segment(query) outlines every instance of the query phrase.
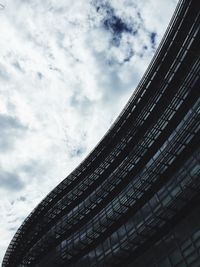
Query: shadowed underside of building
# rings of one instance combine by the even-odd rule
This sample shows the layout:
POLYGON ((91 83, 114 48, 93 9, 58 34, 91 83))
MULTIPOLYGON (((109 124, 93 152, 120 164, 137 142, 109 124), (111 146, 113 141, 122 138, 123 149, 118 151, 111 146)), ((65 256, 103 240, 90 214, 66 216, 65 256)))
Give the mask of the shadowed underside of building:
POLYGON ((122 266, 135 267, 200 266, 200 142, 200 20, 199 0, 181 0, 177 7, 160 45, 151 63, 133 95, 115 123, 97 146, 83 162, 40 203, 27 218, 18 230, 11 242, 5 255, 3 263, 3 267, 28 266, 46 267, 63 266, 81 267, 86 266, 122 266))

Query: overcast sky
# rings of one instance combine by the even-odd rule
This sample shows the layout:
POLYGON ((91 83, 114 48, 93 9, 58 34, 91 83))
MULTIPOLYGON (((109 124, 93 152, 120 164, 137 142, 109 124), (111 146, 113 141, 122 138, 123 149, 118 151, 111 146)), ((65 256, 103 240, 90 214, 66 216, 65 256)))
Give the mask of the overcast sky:
POLYGON ((78 165, 97 143, 108 129, 123 107, 133 92, 147 67, 158 45, 176 6, 178 0, 38 0, 1 0, 0 11, 0 219, 0 263, 10 241, 17 229, 25 218, 44 196, 61 181, 78 165))

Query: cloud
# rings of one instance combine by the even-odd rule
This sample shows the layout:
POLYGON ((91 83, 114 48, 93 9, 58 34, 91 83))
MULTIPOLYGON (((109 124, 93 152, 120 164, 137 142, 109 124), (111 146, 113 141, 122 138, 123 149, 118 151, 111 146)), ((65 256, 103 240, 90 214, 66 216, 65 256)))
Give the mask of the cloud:
POLYGON ((6 7, 2 4, 0 4, 0 10, 4 9, 6 7))
POLYGON ((9 75, 5 67, 1 64, 0 65, 0 79, 5 81, 9 81, 9 75))
POLYGON ((27 128, 23 125, 22 124, 18 119, 19 118, 8 116, 10 115, 0 114, 0 127, 6 131, 9 127, 10 130, 10 128, 15 129, 25 129, 27 128))
POLYGON ((20 178, 17 173, 13 173, 6 171, 1 170, 0 173, 0 182, 1 188, 3 188, 9 191, 19 191, 23 189, 25 185, 24 184, 20 179, 20 178))
POLYGON ((126 23, 123 19, 116 15, 114 10, 108 2, 106 3, 102 2, 98 2, 98 5, 96 2, 96 11, 102 15, 102 24, 105 30, 108 30, 112 35, 112 45, 119 47, 121 39, 123 33, 127 33, 135 35, 137 33, 137 29, 134 29, 133 25, 126 23))
POLYGON ((156 38, 157 34, 155 32, 151 32, 153 33, 150 33, 150 37, 151 43, 153 48, 155 48, 156 44, 156 38))
POLYGON ((12 149, 17 138, 23 138, 23 136, 27 130, 27 126, 23 125, 19 120, 18 118, 10 116, 11 115, 1 114, 0 115, 0 127, 1 131, 0 146, 0 153, 4 153, 8 150, 12 149))
POLYGON ((16 60, 13 64, 13 65, 16 70, 21 72, 24 73, 24 71, 21 66, 19 62, 17 61, 16 60))

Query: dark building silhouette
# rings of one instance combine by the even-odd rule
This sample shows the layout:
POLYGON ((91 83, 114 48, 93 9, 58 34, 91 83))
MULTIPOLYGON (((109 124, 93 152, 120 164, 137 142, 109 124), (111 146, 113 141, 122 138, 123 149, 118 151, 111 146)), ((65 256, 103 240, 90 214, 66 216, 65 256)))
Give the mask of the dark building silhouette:
POLYGON ((60 266, 69 266, 78 267, 91 266, 166 267, 171 266, 182 267, 186 266, 199 267, 200 263, 200 134, 200 14, 199 0, 181 0, 178 5, 160 45, 151 63, 136 90, 117 120, 102 140, 86 159, 37 206, 20 227, 9 245, 3 261, 3 267, 26 266, 49 267, 60 266))

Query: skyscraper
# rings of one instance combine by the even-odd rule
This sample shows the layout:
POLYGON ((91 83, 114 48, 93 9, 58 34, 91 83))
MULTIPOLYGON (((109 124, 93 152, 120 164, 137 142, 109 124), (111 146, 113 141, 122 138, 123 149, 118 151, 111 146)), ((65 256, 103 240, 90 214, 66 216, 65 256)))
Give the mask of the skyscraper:
POLYGON ((114 124, 102 140, 86 159, 37 206, 20 227, 11 242, 4 257, 3 266, 7 267, 22 266, 52 267, 57 266, 135 266, 162 266, 200 266, 200 143, 200 22, 200 13, 198 0, 180 0, 172 19, 151 63, 133 95, 114 124))

